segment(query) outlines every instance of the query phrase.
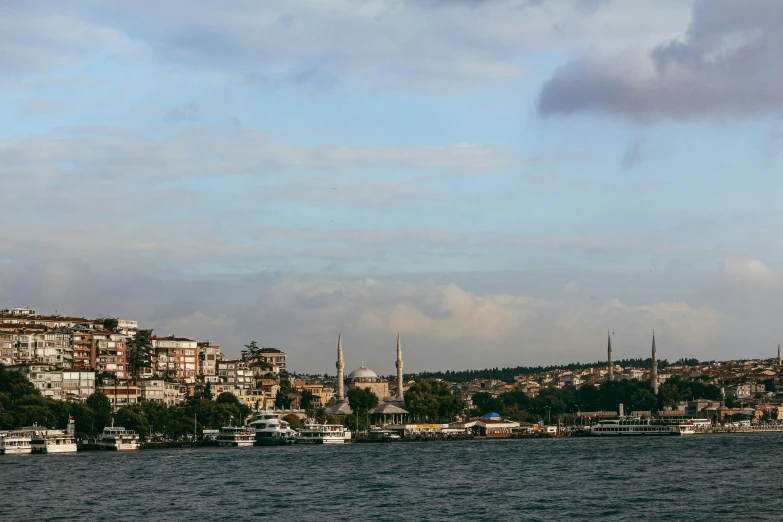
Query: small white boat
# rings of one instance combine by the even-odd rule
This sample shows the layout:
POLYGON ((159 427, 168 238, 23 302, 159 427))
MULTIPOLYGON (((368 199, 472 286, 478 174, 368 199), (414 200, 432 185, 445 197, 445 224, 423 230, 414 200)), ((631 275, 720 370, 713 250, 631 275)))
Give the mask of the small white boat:
POLYGON ((236 447, 251 446, 255 443, 255 430, 249 427, 243 426, 228 426, 226 427, 222 427, 218 436, 218 444, 221 446, 232 446, 236 447))
POLYGON ((0 432, 0 453, 8 455, 13 455, 30 454, 32 450, 30 433, 23 431, 9 431, 7 432, 0 432))
POLYGON ((35 427, 31 428, 31 444, 33 453, 73 453, 77 452, 77 445, 75 439, 75 424, 71 416, 66 430, 48 430, 35 427))
POLYGON ((344 444, 346 440, 346 428, 341 425, 319 424, 307 424, 299 432, 297 436, 297 442, 304 444, 344 444))
POLYGON ((122 427, 114 427, 112 424, 112 427, 106 427, 97 439, 97 444, 100 450, 117 451, 135 451, 139 450, 139 438, 135 431, 127 430, 122 427))

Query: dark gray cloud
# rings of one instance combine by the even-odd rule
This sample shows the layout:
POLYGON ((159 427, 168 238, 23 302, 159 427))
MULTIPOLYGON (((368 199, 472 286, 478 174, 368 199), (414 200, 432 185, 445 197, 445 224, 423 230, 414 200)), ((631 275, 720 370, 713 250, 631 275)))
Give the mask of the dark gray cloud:
POLYGON ((624 170, 629 170, 638 164, 644 157, 643 150, 645 143, 645 139, 642 137, 634 137, 628 141, 625 151, 621 160, 621 165, 624 170))
POLYGON ((739 2, 732 0, 700 0, 694 3, 691 23, 684 38, 661 43, 641 59, 624 56, 587 56, 569 63, 556 72, 543 86, 538 101, 538 111, 542 116, 565 115, 582 112, 599 112, 638 120, 667 119, 713 119, 782 111, 783 107, 783 70, 780 66, 783 37, 779 24, 783 16, 783 3, 775 0, 750 0, 739 2))

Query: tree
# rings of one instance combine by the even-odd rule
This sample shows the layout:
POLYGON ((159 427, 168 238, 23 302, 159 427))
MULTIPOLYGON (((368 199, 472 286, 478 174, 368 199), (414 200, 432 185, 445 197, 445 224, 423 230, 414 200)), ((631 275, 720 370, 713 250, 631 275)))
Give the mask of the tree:
POLYGON ((300 409, 307 410, 309 409, 315 397, 313 393, 309 390, 305 390, 301 392, 300 403, 300 409))
MULTIPOLYGON (((464 408, 464 404, 459 397, 454 396, 443 382, 425 380, 416 382, 406 391, 405 398, 406 408, 414 419, 432 422, 453 420, 464 408)), ((485 401, 485 406, 492 401, 485 401)))
POLYGON ((202 395, 203 398, 211 400, 215 397, 211 389, 211 383, 207 382, 202 395))
POLYGON ((85 404, 92 412, 92 421, 94 424, 94 432, 99 432, 103 430, 103 428, 111 425, 111 418, 112 408, 109 398, 103 393, 99 391, 90 395, 85 402, 85 404))
POLYGON ((136 381, 143 368, 150 368, 152 365, 153 348, 151 338, 152 330, 139 330, 134 337, 127 342, 127 363, 129 372, 136 381))
POLYGON ((366 417, 370 411, 374 410, 378 405, 379 399, 372 390, 361 388, 352 388, 347 395, 349 405, 354 414, 360 417, 366 417))
POLYGON ((289 393, 281 388, 281 389, 277 391, 275 398, 275 407, 278 409, 290 409, 292 404, 293 400, 289 395, 289 393))
POLYGON ((321 407, 314 411, 315 412, 313 416, 315 420, 318 424, 323 424, 327 422, 328 417, 326 409, 322 407, 321 407))
POLYGON ((114 332, 118 332, 119 324, 118 319, 114 318, 105 318, 102 325, 104 330, 114 332))
POLYGON ((288 422, 290 427, 293 429, 301 429, 303 426, 301 419, 296 415, 292 413, 284 416, 281 420, 288 422))

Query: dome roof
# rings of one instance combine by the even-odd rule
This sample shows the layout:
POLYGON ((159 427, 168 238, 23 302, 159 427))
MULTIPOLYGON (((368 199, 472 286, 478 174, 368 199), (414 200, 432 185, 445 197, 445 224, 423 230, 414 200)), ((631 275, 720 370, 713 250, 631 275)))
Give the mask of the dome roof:
POLYGON ((359 369, 353 371, 348 375, 348 379, 365 379, 367 378, 376 379, 378 378, 376 373, 370 369, 364 366, 363 361, 359 369))

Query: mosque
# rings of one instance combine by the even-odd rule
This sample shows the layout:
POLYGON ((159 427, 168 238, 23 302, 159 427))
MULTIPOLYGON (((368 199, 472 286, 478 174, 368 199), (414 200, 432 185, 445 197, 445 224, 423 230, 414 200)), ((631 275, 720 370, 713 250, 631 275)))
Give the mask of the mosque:
POLYGON ((347 415, 352 413, 351 409, 345 394, 345 385, 350 390, 355 388, 370 389, 379 399, 379 404, 371 414, 375 418, 383 422, 401 422, 407 417, 408 413, 404 408, 404 393, 403 366, 400 335, 398 333, 397 344, 397 358, 396 362, 397 376, 397 397, 391 397, 388 382, 380 377, 362 362, 359 368, 351 372, 345 378, 344 373, 345 365, 341 337, 338 333, 337 360, 336 364, 337 372, 337 402, 327 407, 327 413, 334 415, 347 415))

